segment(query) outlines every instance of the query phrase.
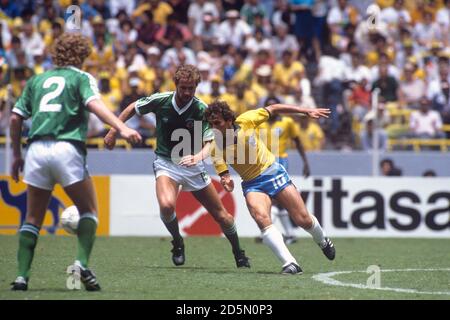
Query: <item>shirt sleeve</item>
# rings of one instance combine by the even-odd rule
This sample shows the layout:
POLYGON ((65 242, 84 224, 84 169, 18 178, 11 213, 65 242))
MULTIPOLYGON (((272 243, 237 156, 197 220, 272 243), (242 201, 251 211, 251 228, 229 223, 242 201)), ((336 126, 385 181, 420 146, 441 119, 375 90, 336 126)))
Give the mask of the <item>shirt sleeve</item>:
POLYGON ((264 108, 258 108, 260 109, 252 110, 248 111, 240 115, 235 121, 239 124, 247 125, 246 126, 255 128, 265 122, 270 118, 270 114, 268 110, 264 108))
POLYGON ((88 73, 83 73, 82 77, 81 78, 79 89, 80 95, 85 106, 91 101, 96 99, 100 99, 100 95, 96 80, 93 76, 88 73))
POLYGON ((159 104, 160 99, 158 94, 153 94, 153 95, 146 97, 141 98, 136 101, 135 106, 135 110, 138 115, 143 115, 148 113, 155 112, 155 111, 159 104))
POLYGON ((211 148, 211 158, 217 174, 220 175, 225 172, 228 171, 228 167, 224 159, 222 150, 218 149, 217 145, 213 141, 211 148))
POLYGON ((214 139, 214 135, 213 131, 210 126, 208 122, 207 121, 203 121, 202 126, 203 140, 204 142, 209 141, 215 140, 214 139))
POLYGON ((16 103, 12 111, 13 112, 19 115, 25 119, 31 118, 32 114, 32 105, 31 101, 32 97, 31 98, 32 90, 32 84, 33 78, 29 79, 31 80, 28 80, 25 86, 24 90, 19 98, 16 103))

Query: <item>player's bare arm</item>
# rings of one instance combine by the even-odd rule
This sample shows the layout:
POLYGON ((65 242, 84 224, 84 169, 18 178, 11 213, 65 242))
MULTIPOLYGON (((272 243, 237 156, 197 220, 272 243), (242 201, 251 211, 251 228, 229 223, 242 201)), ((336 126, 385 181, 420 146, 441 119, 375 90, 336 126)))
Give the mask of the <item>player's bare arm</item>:
POLYGON ((19 181, 19 174, 23 169, 24 165, 24 161, 22 157, 21 146, 21 135, 23 122, 23 118, 19 115, 13 112, 10 119, 10 129, 11 139, 13 151, 13 163, 11 169, 11 175, 14 181, 17 182, 19 181))
MULTIPOLYGON (((109 131, 105 137, 104 140, 107 149, 112 150, 115 146, 117 133, 119 132, 114 127, 109 130, 109 131)), ((128 107, 123 110, 119 116, 119 119, 124 123, 129 119, 134 116, 136 112, 135 109, 135 101, 128 106, 128 107)))
POLYGON ((305 178, 308 178, 310 175, 310 169, 309 164, 303 145, 298 137, 297 137, 293 139, 293 140, 297 150, 299 153, 303 161, 304 166, 303 167, 303 174, 305 178))
POLYGON ((198 163, 202 161, 207 158, 210 154, 211 147, 212 141, 205 141, 202 150, 196 154, 194 155, 188 155, 183 157, 179 163, 179 165, 190 167, 194 166, 198 163))
POLYGON ((288 114, 296 113, 300 113, 310 117, 310 118, 317 119, 323 117, 327 119, 332 110, 325 108, 304 108, 297 106, 293 105, 281 104, 274 104, 265 108, 270 112, 271 115, 275 115, 285 113, 290 113, 288 114))

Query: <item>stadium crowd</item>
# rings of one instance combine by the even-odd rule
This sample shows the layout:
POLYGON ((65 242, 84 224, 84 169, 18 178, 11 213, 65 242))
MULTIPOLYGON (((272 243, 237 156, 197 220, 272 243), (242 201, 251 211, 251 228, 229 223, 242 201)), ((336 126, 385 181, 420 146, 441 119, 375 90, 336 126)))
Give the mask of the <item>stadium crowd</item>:
MULTIPOLYGON (((375 1, 319 0, 115 0, 0 0, 0 135, 4 135, 7 121, 7 86, 11 84, 12 103, 20 94, 27 79, 52 67, 49 51, 56 38, 64 32, 80 32, 92 41, 93 50, 84 67, 98 80, 102 98, 110 109, 117 114, 138 98, 152 93, 174 90, 173 74, 178 64, 194 64, 203 76, 196 95, 207 103, 219 99, 227 101, 237 114, 263 106, 268 100, 313 107, 318 106, 330 108, 333 112, 331 118, 318 123, 304 118, 296 119, 300 128, 302 143, 307 151, 329 149, 339 150, 372 149, 375 133, 381 149, 387 149, 389 139, 450 139, 450 27, 450 0, 376 0, 380 10, 368 15, 365 8, 375 1), (380 91, 377 112, 371 112, 372 92, 376 87, 380 91), (374 119, 381 125, 375 129, 374 119)), ((153 137, 156 120, 150 115, 129 120, 129 125, 146 137, 153 137)), ((102 137, 106 128, 95 116, 91 114, 89 137, 102 137)))

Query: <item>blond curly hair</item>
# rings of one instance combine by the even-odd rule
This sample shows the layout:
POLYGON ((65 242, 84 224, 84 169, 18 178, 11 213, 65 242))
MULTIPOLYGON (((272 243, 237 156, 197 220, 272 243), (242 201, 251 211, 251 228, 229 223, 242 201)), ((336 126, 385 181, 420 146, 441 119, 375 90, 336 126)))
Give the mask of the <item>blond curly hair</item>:
POLYGON ((180 65, 176 70, 173 79, 176 85, 182 79, 189 80, 187 81, 194 80, 197 85, 201 80, 201 76, 199 71, 198 68, 192 65, 180 65))
POLYGON ((85 59, 90 55, 92 50, 89 40, 85 37, 80 34, 72 33, 65 33, 56 39, 55 43, 51 51, 52 60, 55 65, 60 67, 69 66, 81 67, 85 59))

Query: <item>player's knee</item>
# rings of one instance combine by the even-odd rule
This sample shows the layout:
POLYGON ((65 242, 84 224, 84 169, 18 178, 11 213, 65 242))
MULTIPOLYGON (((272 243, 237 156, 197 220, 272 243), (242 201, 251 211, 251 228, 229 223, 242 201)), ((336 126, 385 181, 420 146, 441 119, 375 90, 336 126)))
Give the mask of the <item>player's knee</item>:
POLYGON ((261 212, 255 212, 254 215, 254 219, 257 224, 260 228, 260 229, 270 225, 271 223, 271 219, 269 215, 261 212))
POLYGON ((301 214, 299 215, 298 224, 301 227, 305 229, 310 229, 313 225, 313 221, 310 215, 306 213, 307 214, 301 214))
POLYGON ((175 206, 173 203, 169 202, 164 202, 160 204, 160 209, 161 215, 163 215, 165 217, 169 217, 173 214, 175 210, 175 206))

